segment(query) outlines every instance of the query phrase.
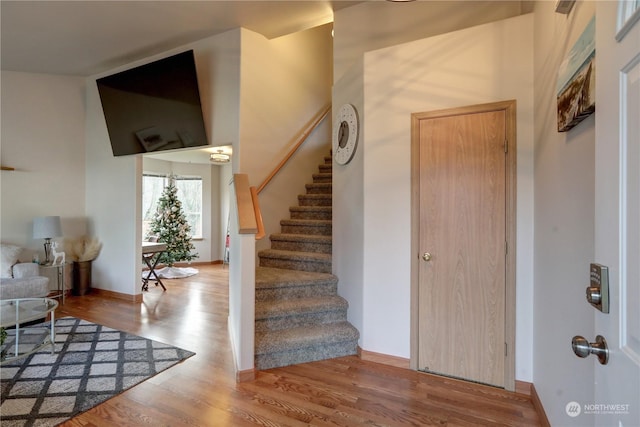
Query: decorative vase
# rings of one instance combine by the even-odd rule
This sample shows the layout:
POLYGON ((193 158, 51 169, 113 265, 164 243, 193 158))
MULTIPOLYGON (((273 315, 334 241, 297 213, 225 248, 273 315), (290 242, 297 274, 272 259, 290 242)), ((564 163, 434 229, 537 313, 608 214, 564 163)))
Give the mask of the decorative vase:
POLYGON ((92 261, 73 261, 73 285, 72 294, 78 296, 82 296, 90 292, 91 292, 91 287, 92 279, 91 275, 92 267, 92 261))

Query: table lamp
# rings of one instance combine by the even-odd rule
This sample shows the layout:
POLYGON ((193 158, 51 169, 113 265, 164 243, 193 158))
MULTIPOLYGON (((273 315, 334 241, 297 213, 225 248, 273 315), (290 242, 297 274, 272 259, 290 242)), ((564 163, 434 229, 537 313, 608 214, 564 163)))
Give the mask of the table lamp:
POLYGON ((45 217, 39 217, 34 219, 33 235, 34 239, 44 238, 45 242, 44 244, 45 256, 45 265, 51 264, 50 254, 51 256, 51 239, 59 236, 62 234, 61 229, 61 222, 59 216, 47 216, 45 217))

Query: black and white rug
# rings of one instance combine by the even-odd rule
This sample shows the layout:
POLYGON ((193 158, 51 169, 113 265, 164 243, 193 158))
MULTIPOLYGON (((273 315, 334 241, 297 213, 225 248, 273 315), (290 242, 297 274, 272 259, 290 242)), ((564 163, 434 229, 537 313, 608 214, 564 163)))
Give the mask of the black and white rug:
MULTIPOLYGON (((52 355, 50 346, 25 358, 3 365, 0 369, 0 420, 2 426, 54 426, 97 405, 195 354, 189 351, 79 319, 69 317, 56 320, 56 352, 52 355)), ((26 336, 29 328, 24 328, 26 336)))

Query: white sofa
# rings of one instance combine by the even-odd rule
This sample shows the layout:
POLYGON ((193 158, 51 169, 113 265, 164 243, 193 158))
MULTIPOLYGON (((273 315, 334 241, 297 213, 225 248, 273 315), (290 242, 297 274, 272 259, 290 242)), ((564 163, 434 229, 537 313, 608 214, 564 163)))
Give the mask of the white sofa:
POLYGON ((1 268, 0 275, 0 300, 23 298, 34 298, 47 296, 49 292, 49 277, 39 276, 39 268, 38 264, 32 263, 22 263, 18 262, 18 257, 21 251, 20 247, 2 244, 0 247, 1 268))

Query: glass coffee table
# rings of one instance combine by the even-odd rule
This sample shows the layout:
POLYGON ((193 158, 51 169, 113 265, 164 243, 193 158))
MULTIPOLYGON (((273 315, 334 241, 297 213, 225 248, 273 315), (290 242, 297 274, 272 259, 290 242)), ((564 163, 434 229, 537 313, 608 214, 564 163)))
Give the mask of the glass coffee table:
POLYGON ((50 298, 22 298, 18 299, 0 300, 0 326, 6 330, 7 334, 6 341, 1 345, 0 365, 29 355, 39 351, 51 344, 53 354, 55 347, 55 310, 58 306, 58 301, 50 298), (44 319, 50 314, 50 325, 24 327, 20 325, 40 319, 44 319), (8 327, 16 327, 11 329, 8 327))

